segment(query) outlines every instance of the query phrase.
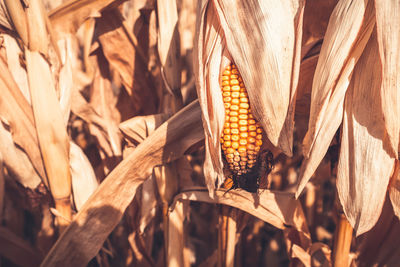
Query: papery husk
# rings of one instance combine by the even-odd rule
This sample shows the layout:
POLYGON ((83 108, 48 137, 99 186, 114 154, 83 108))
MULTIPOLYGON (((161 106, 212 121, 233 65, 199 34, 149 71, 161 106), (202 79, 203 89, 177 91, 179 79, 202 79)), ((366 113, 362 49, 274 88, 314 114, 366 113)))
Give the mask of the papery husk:
POLYGON ((296 196, 298 197, 322 160, 343 118, 343 106, 345 95, 354 67, 358 60, 372 32, 375 22, 375 17, 372 0, 367 3, 363 0, 352 1, 348 0, 342 0, 336 6, 331 16, 321 50, 314 76, 311 98, 311 106, 308 131, 303 141, 303 152, 305 157, 300 170, 300 178, 296 196))
POLYGON ((399 71, 400 67, 400 53, 399 49, 400 45, 400 1, 381 1, 375 0, 377 36, 379 48, 380 59, 382 63, 382 78, 381 99, 385 124, 387 132, 389 136, 390 145, 393 152, 390 154, 394 157, 399 158, 398 153, 399 145, 400 123, 399 116, 400 118, 400 75, 399 71))
POLYGON ((349 222, 354 229, 357 236, 371 229, 379 218, 385 198, 390 177, 393 171, 394 159, 390 155, 384 141, 387 137, 384 122, 380 96, 381 83, 382 79, 379 58, 376 32, 374 32, 356 66, 346 96, 342 132, 341 146, 338 165, 337 184, 338 195, 345 214, 349 222))
POLYGON ((231 61, 236 64, 240 72, 249 95, 252 112, 264 129, 269 140, 287 154, 291 156, 293 140, 293 124, 294 108, 299 68, 301 37, 302 18, 304 5, 304 1, 268 1, 260 2, 256 0, 248 1, 199 1, 196 27, 197 33, 194 48, 194 62, 197 90, 202 111, 206 140, 206 155, 204 167, 206 182, 211 194, 215 187, 215 182, 218 178, 218 186, 224 181, 223 166, 220 148, 220 135, 223 126, 225 113, 220 90, 219 77, 220 73, 231 61))

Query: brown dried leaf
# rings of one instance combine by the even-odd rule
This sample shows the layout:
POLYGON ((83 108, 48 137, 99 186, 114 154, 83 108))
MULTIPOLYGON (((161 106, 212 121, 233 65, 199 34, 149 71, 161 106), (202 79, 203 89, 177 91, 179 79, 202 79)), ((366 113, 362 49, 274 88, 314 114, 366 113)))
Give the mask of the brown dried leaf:
POLYGON ((145 140, 150 134, 167 120, 171 116, 164 114, 158 114, 143 116, 137 116, 130 119, 121 123, 119 127, 124 135, 129 139, 138 144, 145 140))
MULTIPOLYGON (((102 17, 96 20, 96 30, 98 31, 100 44, 105 57, 110 65, 110 69, 116 70, 121 77, 122 83, 130 96, 133 104, 134 114, 140 113, 149 114, 155 113, 156 109, 155 88, 154 80, 147 68, 147 58, 140 55, 139 51, 147 51, 148 29, 148 25, 139 22, 141 26, 138 34, 142 41, 141 43, 134 47, 131 36, 134 36, 125 25, 121 14, 118 9, 111 9, 102 13, 102 17)), ((145 17, 140 17, 139 21, 142 22, 145 17)))
MULTIPOLYGON (((29 5, 26 9, 26 13, 28 34, 28 46, 31 51, 37 51, 47 56, 48 52, 49 40, 48 34, 46 26, 47 15, 41 0, 30 0, 29 5)), ((24 17, 22 14, 18 18, 24 17)), ((14 2, 19 2, 18 0, 14 2)))
POLYGON ((157 12, 159 29, 158 36, 158 50, 161 63, 161 71, 165 86, 170 93, 179 97, 181 95, 180 91, 181 87, 181 77, 180 54, 180 37, 178 29, 178 16, 176 0, 157 0, 157 12))
POLYGON ((79 0, 70 0, 65 2, 60 6, 50 12, 49 15, 55 33, 59 35, 58 40, 64 34, 74 34, 85 20, 91 17, 99 16, 99 12, 108 6, 112 4, 118 5, 126 0, 87 0, 83 1, 79 0))
POLYGON ((372 0, 367 3, 363 0, 352 1, 350 0, 341 0, 335 8, 331 16, 323 44, 321 50, 314 77, 312 90, 310 115, 308 131, 303 141, 305 158, 300 171, 300 180, 296 195, 297 198, 304 188, 304 187, 318 166, 327 151, 333 137, 343 119, 343 108, 344 98, 353 69, 365 46, 370 36, 375 23, 375 19, 372 0))
POLYGON ((94 191, 98 188, 98 182, 95 175, 94 171, 89 161, 84 153, 80 147, 74 143, 70 141, 70 163, 72 182, 72 190, 75 207, 79 211, 83 205, 94 191))
POLYGON ((149 177, 154 166, 167 163, 180 157, 193 145, 204 138, 200 117, 201 111, 197 101, 186 107, 162 125, 144 141, 125 159, 111 172, 85 204, 43 261, 41 266, 54 266, 60 264, 67 266, 85 266, 98 252, 104 241, 120 220, 125 210, 134 197, 138 187, 149 177))
POLYGON ((268 190, 261 190, 256 195, 243 190, 232 190, 226 193, 226 190, 220 189, 215 192, 215 196, 212 200, 205 188, 187 188, 175 197, 175 201, 180 200, 200 201, 202 202, 222 204, 238 208, 280 229, 285 229, 289 226, 299 233, 300 238, 306 246, 302 249, 307 249, 310 244, 311 239, 303 212, 299 201, 295 199, 293 193, 280 192, 276 192, 268 190))
POLYGON ((0 152, 3 156, 4 165, 13 175, 20 184, 31 189, 35 189, 41 183, 41 179, 33 167, 27 155, 20 149, 15 146, 12 137, 11 133, 4 128, 2 122, 0 122, 0 152))
POLYGON ((380 59, 382 63, 382 91, 381 98, 385 123, 388 134, 391 147, 394 153, 392 156, 398 158, 400 123, 399 116, 400 118, 400 74, 398 71, 400 68, 400 54, 399 50, 400 42, 400 1, 375 1, 377 33, 378 37, 380 59))
POLYGON ((20 146, 27 154, 33 165, 45 183, 47 183, 47 178, 44 168, 39 148, 37 136, 34 124, 33 112, 29 104, 19 89, 7 67, 7 64, 2 56, 0 59, 0 87, 1 91, 0 96, 0 114, 3 122, 10 126, 10 130, 12 134, 14 142, 20 146))
POLYGON ((7 18, 9 15, 8 23, 15 29, 25 45, 27 46, 29 42, 28 39, 28 29, 27 18, 23 7, 21 1, 8 0, 4 0, 3 2, 2 0, 2 6, 5 5, 7 12, 7 18))
POLYGON ((379 62, 378 45, 375 32, 374 32, 356 66, 346 95, 341 144, 337 177, 337 187, 339 198, 346 216, 349 222, 358 235, 370 230, 378 220, 385 199, 387 188, 394 164, 394 160, 389 154, 383 140, 386 138, 386 133, 382 111, 380 93, 382 77, 380 72, 381 68, 379 62))
MULTIPOLYGON (((32 99, 32 103, 34 114, 40 149, 47 175, 49 187, 55 201, 56 207, 66 218, 71 219, 71 209, 69 200, 65 201, 70 197, 71 191, 71 177, 69 163, 69 140, 54 86, 50 69, 48 64, 39 52, 32 52, 26 49, 25 54, 27 61, 28 80, 32 99)), ((60 221, 61 227, 68 222, 60 221)))

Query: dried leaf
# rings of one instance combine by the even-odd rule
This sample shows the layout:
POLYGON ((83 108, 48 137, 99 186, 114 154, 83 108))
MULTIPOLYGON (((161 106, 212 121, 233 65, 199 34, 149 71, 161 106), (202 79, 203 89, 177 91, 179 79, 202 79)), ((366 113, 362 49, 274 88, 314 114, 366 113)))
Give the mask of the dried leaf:
POLYGON ((398 158, 400 126, 400 99, 400 75, 398 71, 400 68, 400 54, 399 50, 400 40, 400 26, 398 22, 400 21, 400 2, 396 1, 375 1, 377 31, 380 57, 382 64, 382 91, 381 98, 385 123, 388 134, 391 147, 394 153, 392 156, 398 158))
POLYGON ((342 121, 343 115, 343 105, 345 95, 353 69, 365 46, 371 34, 375 23, 375 19, 372 0, 367 3, 363 0, 352 1, 348 0, 341 0, 335 8, 331 16, 323 44, 321 50, 314 77, 312 89, 310 117, 308 131, 303 141, 305 158, 300 171, 300 180, 296 195, 297 198, 304 188, 304 187, 318 166, 327 151, 333 137, 342 121))
POLYGON ((20 184, 31 189, 35 189, 41 183, 41 179, 36 172, 31 163, 28 157, 25 153, 15 146, 12 137, 11 133, 4 128, 2 122, 0 122, 0 153, 3 155, 2 158, 4 162, 4 165, 13 175, 20 184))
POLYGON ((27 18, 21 2, 21 1, 8 0, 4 0, 4 3, 11 21, 11 24, 9 19, 9 21, 8 21, 15 29, 25 45, 27 46, 29 42, 28 39, 28 29, 27 18))
POLYGON ((74 202, 76 209, 79 211, 83 205, 94 191, 98 188, 98 182, 95 175, 94 171, 89 161, 84 153, 79 146, 72 142, 70 142, 70 163, 72 182, 72 186, 74 202))
POLYGON ((170 93, 181 98, 181 92, 180 94, 181 84, 180 52, 180 38, 178 28, 178 16, 176 0, 170 0, 166 1, 157 0, 157 12, 159 29, 158 38, 158 50, 161 63, 161 71, 165 86, 170 93))
POLYGON ((158 114, 143 116, 136 116, 128 120, 121 123, 119 127, 124 135, 129 139, 138 144, 145 140, 150 134, 167 120, 171 116, 164 114, 158 114))
MULTIPOLYGON (((41 0, 30 0, 29 5, 26 9, 26 13, 28 33, 28 46, 31 51, 37 51, 47 56, 48 54, 49 39, 46 24, 47 15, 41 0)), ((19 16, 24 17, 23 14, 19 16)), ((14 2, 19 2, 18 0, 14 2)), ((17 18, 20 19, 20 17, 17 18)))
POLYGON ((378 44, 374 32, 355 68, 346 97, 343 124, 341 146, 338 166, 337 181, 337 187, 339 198, 346 216, 349 222, 358 235, 370 230, 378 220, 385 198, 388 184, 393 168, 394 160, 388 153, 383 140, 386 138, 386 134, 379 94, 380 94, 382 77, 380 72, 381 68, 379 63, 378 44))
POLYGON ((0 113, 3 122, 5 122, 10 127, 14 142, 20 146, 27 154, 33 165, 45 183, 47 183, 47 178, 44 168, 39 148, 37 136, 34 124, 33 112, 29 104, 18 88, 18 86, 12 78, 12 75, 9 71, 3 57, 0 57, 0 87, 1 91, 0 96, 0 113))
POLYGON ((88 0, 84 1, 78 0, 69 0, 50 12, 49 16, 55 32, 59 35, 58 39, 64 34, 75 33, 84 21, 90 17, 99 16, 99 12, 108 6, 112 4, 118 5, 126 0, 88 0))
MULTIPOLYGON (((66 218, 71 219, 71 209, 69 199, 71 192, 71 177, 69 163, 69 140, 54 86, 51 72, 49 66, 42 56, 37 52, 32 52, 26 49, 25 54, 27 61, 28 78, 30 89, 37 133, 42 156, 48 178, 49 187, 55 201, 56 207, 66 218)), ((59 221, 61 228, 68 222, 59 221)))
MULTIPOLYGON (((115 69, 121 77, 121 81, 131 98, 133 104, 134 115, 139 114, 150 114, 155 113, 156 109, 155 88, 155 81, 148 69, 146 57, 140 56, 142 54, 137 51, 148 52, 147 42, 144 41, 148 39, 148 25, 144 24, 139 28, 138 37, 144 40, 135 47, 129 37, 134 35, 125 26, 121 13, 118 9, 111 9, 102 13, 102 17, 96 21, 96 28, 99 35, 99 39, 104 56, 110 65, 110 69, 115 69)), ((140 21, 145 20, 144 14, 140 21)))
POLYGON ((310 236, 304 215, 299 201, 295 199, 293 193, 279 192, 275 192, 267 190, 262 190, 257 194, 253 194, 243 190, 232 190, 226 193, 226 190, 220 189, 216 191, 214 199, 210 198, 208 192, 203 188, 187 188, 175 197, 175 201, 180 200, 200 201, 202 202, 222 204, 238 208, 270 224, 279 229, 285 229, 288 225, 298 232, 302 239, 310 241, 310 236))
POLYGON ((3 34, 4 41, 4 45, 6 49, 7 61, 8 68, 17 84, 19 89, 22 93, 29 104, 31 103, 31 99, 29 89, 27 75, 25 68, 22 67, 20 63, 20 57, 23 53, 18 44, 16 39, 7 34, 3 34))
POLYGON ((167 163, 183 155, 190 146, 204 138, 200 120, 201 111, 198 102, 194 102, 178 113, 161 126, 150 136, 144 141, 125 159, 111 172, 85 204, 48 254, 40 266, 54 266, 59 264, 71 266, 85 266, 98 252, 104 241, 120 220, 125 210, 134 197, 137 189, 150 175, 154 166, 167 163))

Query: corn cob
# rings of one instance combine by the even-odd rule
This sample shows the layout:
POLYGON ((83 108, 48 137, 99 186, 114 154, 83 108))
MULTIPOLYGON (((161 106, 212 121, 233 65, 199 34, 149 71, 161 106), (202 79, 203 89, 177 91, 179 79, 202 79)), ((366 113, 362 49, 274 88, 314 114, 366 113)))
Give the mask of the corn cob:
POLYGON ((237 68, 234 64, 229 64, 222 73, 221 82, 221 87, 225 111, 225 121, 221 138, 221 146, 230 169, 234 174, 239 176, 248 173, 255 165, 258 153, 262 144, 262 129, 260 125, 253 116, 251 112, 248 95, 242 79, 237 68))

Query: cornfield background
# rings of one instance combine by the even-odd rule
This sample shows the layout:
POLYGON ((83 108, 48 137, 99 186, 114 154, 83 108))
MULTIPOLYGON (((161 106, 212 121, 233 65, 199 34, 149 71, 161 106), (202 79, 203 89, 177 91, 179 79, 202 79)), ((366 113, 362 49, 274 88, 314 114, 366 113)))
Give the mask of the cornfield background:
POLYGON ((174 0, 0 0, 0 266, 369 266, 398 266, 400 261, 400 169, 398 163, 400 116, 400 5, 397 1, 349 0, 286 0, 280 1, 174 0), (258 192, 251 193, 239 188, 224 188, 219 138, 221 130, 218 120, 222 98, 213 88, 212 79, 217 79, 228 61, 236 63, 246 85, 254 114, 265 130, 263 143, 273 155, 272 171, 260 180, 258 192))

